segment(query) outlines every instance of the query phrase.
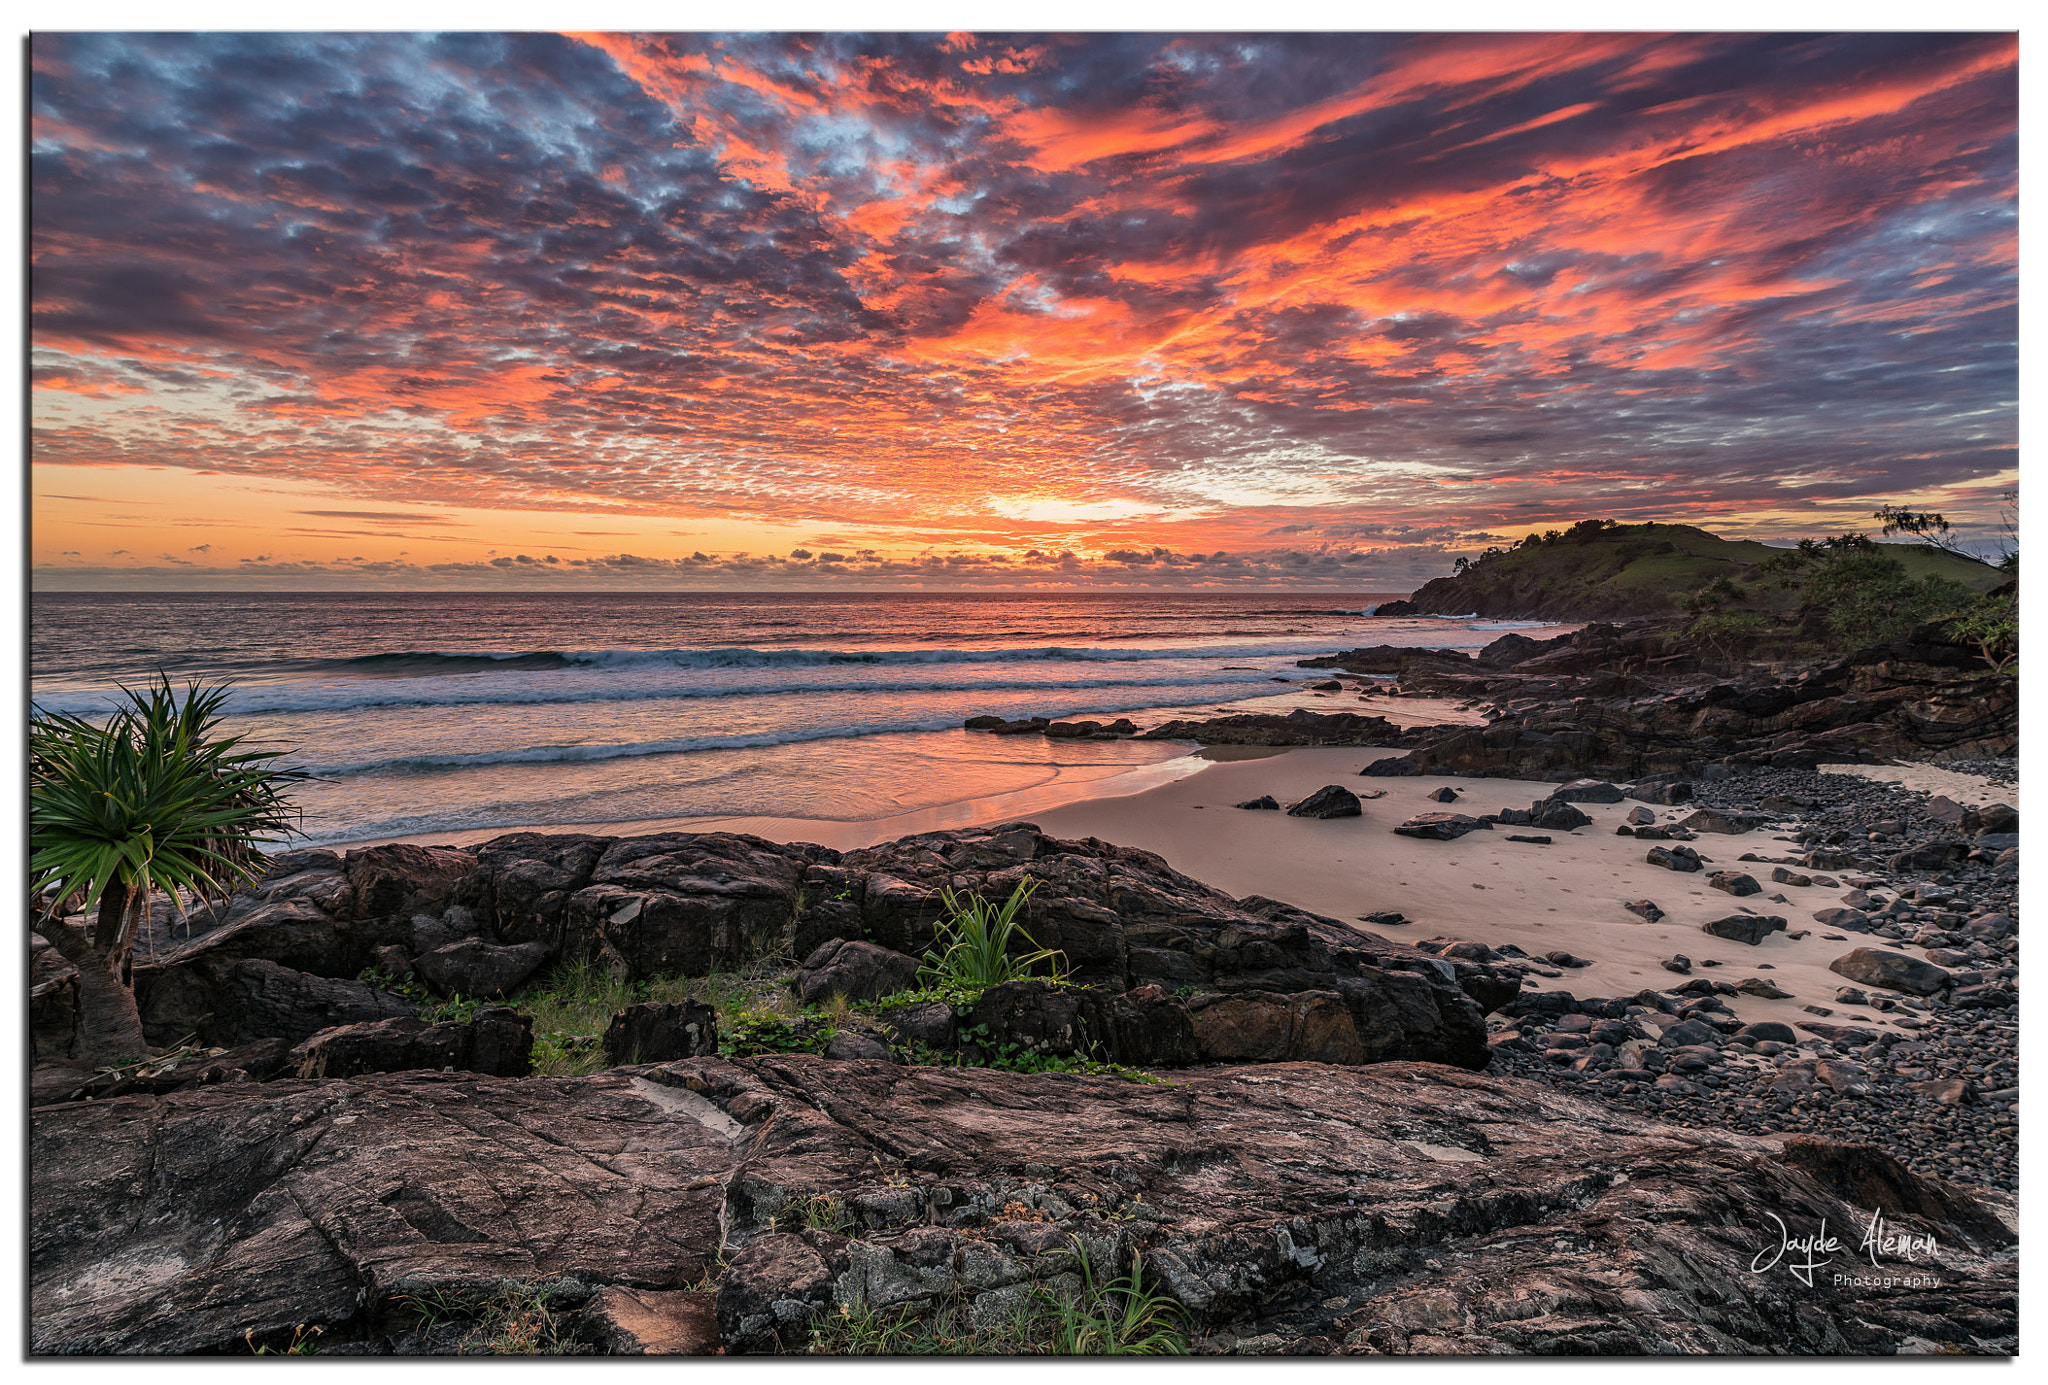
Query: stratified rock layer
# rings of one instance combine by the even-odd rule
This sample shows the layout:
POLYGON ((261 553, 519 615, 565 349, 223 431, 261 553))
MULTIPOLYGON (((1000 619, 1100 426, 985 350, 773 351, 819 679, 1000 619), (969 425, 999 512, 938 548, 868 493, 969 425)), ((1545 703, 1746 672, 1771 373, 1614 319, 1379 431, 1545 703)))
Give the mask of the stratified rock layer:
POLYGON ((1807 1144, 1788 1158, 1767 1141, 1665 1127, 1526 1083, 1414 1063, 1350 1069, 1308 1063, 1201 1070, 1165 1084, 791 1057, 735 1061, 706 1058, 565 1080, 410 1074, 226 1088, 38 1108, 32 1126, 32 1341, 37 1352, 186 1352, 224 1349, 309 1323, 327 1348, 356 1338, 391 1345, 416 1322, 407 1299, 510 1281, 553 1281, 559 1303, 606 1285, 669 1292, 731 1262, 717 1305, 727 1351, 773 1347, 777 1301, 825 1307, 862 1295, 966 1305, 1071 1271, 1077 1245, 1103 1266, 1139 1255, 1149 1281, 1186 1305, 1200 1350, 1255 1340, 1304 1352, 1487 1353, 1883 1353, 1909 1350, 2010 1351, 2016 1342, 2015 1264, 2004 1224, 1968 1197, 1855 1146, 1807 1144), (1768 1260, 1785 1227, 1857 1235, 1877 1198, 1891 1228, 1934 1237, 1911 1270, 1936 1286, 1839 1284, 1824 1270, 1810 1287, 1768 1260), (817 1197, 842 1211, 844 1234, 801 1229, 817 1197))

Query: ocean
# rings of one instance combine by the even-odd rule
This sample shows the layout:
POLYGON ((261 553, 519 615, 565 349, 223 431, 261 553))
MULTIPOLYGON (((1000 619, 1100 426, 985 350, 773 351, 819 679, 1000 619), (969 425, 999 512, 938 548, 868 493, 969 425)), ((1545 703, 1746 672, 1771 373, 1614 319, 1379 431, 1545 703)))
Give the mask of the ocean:
POLYGON ((965 717, 1176 715, 1277 692, 1273 679, 1321 679, 1294 661, 1362 644, 1476 648, 1525 623, 1446 617, 1375 619, 1370 610, 1402 593, 1113 593, 659 594, 37 594, 31 601, 31 695, 40 707, 89 714, 106 709, 119 687, 153 678, 233 680, 226 728, 320 776, 298 792, 307 840, 330 844, 508 828, 756 816, 854 822, 1027 790, 1069 787, 1076 798, 1121 779, 1193 771, 1187 744, 996 737, 960 729, 965 717))

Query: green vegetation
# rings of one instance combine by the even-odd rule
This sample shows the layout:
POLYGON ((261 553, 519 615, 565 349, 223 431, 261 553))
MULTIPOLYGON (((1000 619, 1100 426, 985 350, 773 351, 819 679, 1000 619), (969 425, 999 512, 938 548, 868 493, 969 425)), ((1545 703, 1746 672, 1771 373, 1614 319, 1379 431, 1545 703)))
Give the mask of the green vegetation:
POLYGON ((813 1014, 791 1017, 760 1009, 737 1011, 728 1018, 721 1018, 719 1053, 727 1057, 741 1057, 767 1053, 822 1052, 839 1030, 813 1014))
POLYGON ((1187 1351, 1186 1314, 1172 1297, 1146 1289, 1140 1261, 1134 1255, 1129 1273, 1100 1285, 1088 1255, 1076 1240, 1079 1289, 1062 1294, 1042 1286, 1034 1287, 1004 1319, 977 1326, 970 1321, 965 1304, 957 1300, 930 1307, 906 1305, 878 1311, 861 1302, 820 1316, 813 1322, 809 1351, 817 1355, 1178 1355, 1187 1351))
POLYGON ((1058 982, 1064 979, 1063 956, 1040 946, 1014 919, 1037 886, 1035 878, 1021 880, 1001 906, 994 905, 976 892, 963 899, 946 888, 940 892, 947 916, 937 925, 937 939, 919 971, 919 978, 935 988, 980 991, 1012 980, 1041 979, 1058 982), (1014 950, 1019 939, 1031 951, 1019 953, 1014 950), (1048 969, 1042 976, 1035 970, 1043 963, 1048 969))
MULTIPOLYGON (((1722 607, 1740 604, 1759 616, 1790 617, 1808 600, 1797 584, 1769 580, 1768 564, 1794 550, 1770 548, 1758 542, 1726 540, 1693 526, 1665 524, 1619 525, 1607 520, 1585 520, 1564 531, 1529 534, 1514 545, 1493 547, 1457 567, 1457 575, 1427 583, 1412 598, 1420 610, 1441 613, 1481 612, 1497 616, 1584 620, 1701 612, 1691 602, 1710 588, 1723 593, 1722 607), (1741 603, 1726 599, 1722 581, 1745 594, 1741 603)), ((1908 584, 1939 577, 1981 594, 2007 580, 2001 569, 1962 554, 1953 543, 1942 544, 1948 530, 1935 524, 1941 517, 1902 512, 1925 529, 1893 528, 1886 533, 1929 538, 1930 542, 1880 545, 1883 554, 1901 564, 1908 584)), ((1733 633, 1756 623, 1736 621, 1733 633)))
POLYGON ((415 1317, 420 1327, 430 1330, 448 1323, 470 1324, 455 1348, 460 1355, 559 1355, 569 1342, 555 1312, 559 1299, 579 1288, 572 1281, 544 1281, 506 1281, 491 1287, 468 1289, 435 1288, 397 1297, 396 1306, 415 1317))
POLYGON ((252 1355, 312 1355, 318 1352, 317 1340, 323 1333, 322 1327, 302 1323, 295 1326, 289 1340, 282 1345, 275 1347, 256 1343, 254 1328, 245 1331, 244 1339, 252 1355))
POLYGON ((94 1064, 131 1062, 148 1052, 133 994, 131 958, 135 937, 156 893, 167 894, 182 911, 186 899, 219 899, 262 872, 261 851, 297 819, 287 791, 310 776, 275 764, 284 751, 245 749, 241 738, 216 733, 228 688, 189 683, 181 696, 165 677, 147 690, 122 689, 123 700, 101 726, 69 714, 33 711, 30 727, 31 926, 78 970, 79 1037, 85 1057, 94 1064), (60 905, 74 901, 97 917, 90 931, 62 923, 60 905))

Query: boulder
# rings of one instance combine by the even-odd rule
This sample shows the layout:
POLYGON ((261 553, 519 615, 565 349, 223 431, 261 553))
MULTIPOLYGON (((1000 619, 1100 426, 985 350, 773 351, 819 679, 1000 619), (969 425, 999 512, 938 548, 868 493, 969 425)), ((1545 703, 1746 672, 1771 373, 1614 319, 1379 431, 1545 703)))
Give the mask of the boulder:
POLYGON ((1553 800, 1569 803, 1584 803, 1610 804, 1622 802, 1624 796, 1621 787, 1603 780, 1584 778, 1571 781, 1559 787, 1549 797, 1553 800))
POLYGON ((547 960, 552 949, 538 941, 505 946, 472 938, 452 943, 416 958, 413 969, 443 994, 470 997, 500 997, 528 980, 547 960))
POLYGON ((601 1040, 607 1061, 614 1066, 664 1062, 716 1054, 719 1041, 715 1011, 708 1005, 692 999, 678 1003, 642 1002, 613 1015, 601 1040))
POLYGON ((1696 798, 1693 783, 1681 779, 1661 778, 1638 779, 1625 789, 1625 797, 1641 802, 1670 806, 1692 801, 1696 798))
POLYGON ((1694 851, 1684 846, 1670 848, 1652 847, 1645 857, 1648 863, 1681 873, 1698 872, 1703 868, 1699 855, 1694 851))
POLYGON ((335 1026, 413 1015, 417 1009, 411 1001, 359 981, 311 975, 264 959, 233 960, 206 955, 173 966, 136 967, 136 994, 146 1036, 154 1044, 169 1045, 194 1034, 205 1045, 231 1047, 267 1038, 283 1038, 294 1043, 335 1026))
POLYGON ((1189 1006, 1194 1041, 1204 1062, 1305 1062, 1355 1064, 1365 1061, 1365 1051, 1348 1005, 1335 993, 1317 992, 1278 995, 1262 991, 1196 998, 1189 1006))
POLYGON ((1419 838, 1438 840, 1452 840, 1475 830, 1491 830, 1492 824, 1484 819, 1458 813, 1431 812, 1413 816, 1392 829, 1396 834, 1419 838))
POLYGON ((1729 870, 1712 872, 1707 880, 1710 887, 1734 896, 1741 897, 1761 893, 1763 888, 1754 878, 1746 873, 1729 870))
POLYGON ((791 987, 805 1004, 819 1004, 838 994, 854 1002, 874 1000, 915 986, 920 960, 866 941, 833 938, 817 947, 791 977, 791 987))
POLYGON ((416 1069, 467 1071, 502 1077, 524 1077, 531 1071, 531 1018, 505 1007, 484 1007, 467 1022, 444 1022, 430 1025, 412 1016, 335 1027, 320 1032, 292 1048, 283 1065, 296 1077, 329 1079, 416 1069))
POLYGON ((1640 899, 1624 903, 1623 908, 1648 923, 1655 923, 1665 917, 1664 911, 1655 903, 1647 899, 1640 899))
POLYGON ((1590 824, 1593 820, 1566 800, 1551 798, 1532 804, 1530 826, 1555 830, 1570 831, 1590 824))
POLYGON ((1459 795, 1457 790, 1448 786, 1442 786, 1424 796, 1429 800, 1447 804, 1457 801, 1459 795))
POLYGON ((1927 841, 1889 857, 1888 868, 1894 874, 1941 871, 1962 860, 1969 850, 1968 845, 1959 841, 1927 841))
POLYGON ((1798 1035, 1790 1026, 1776 1021, 1760 1021, 1747 1024, 1737 1031, 1735 1037, 1752 1039, 1761 1042, 1765 1041, 1794 1044, 1798 1041, 1798 1035))
POLYGON ((1383 758, 1372 762, 1360 771, 1361 775, 1371 777, 1416 777, 1422 773, 1421 765, 1406 755, 1383 758))
POLYGON ((1766 814, 1717 809, 1698 809, 1680 821, 1678 825, 1690 831, 1737 835, 1746 833, 1768 825, 1771 820, 1766 814))
POLYGON ((1184 1066, 1197 1061, 1197 1037, 1188 1010, 1155 985, 1120 995, 1092 989, 1057 987, 1042 981, 1013 981, 987 989, 961 1019, 963 1037, 974 1033, 973 1045, 993 1052, 1011 1044, 1024 1051, 1062 1057, 1077 1056, 1134 1066, 1184 1066))
POLYGON ((1810 876, 1793 872, 1782 866, 1777 866, 1771 871, 1772 882, 1800 888, 1811 887, 1814 882, 1810 876))
POLYGON ((1753 946, 1758 945, 1773 933, 1784 928, 1786 921, 1781 917, 1746 914, 1733 914, 1701 924, 1701 931, 1712 936, 1753 946))
POLYGON ((808 1345, 811 1320, 831 1308, 835 1276, 817 1250, 796 1234, 777 1233, 757 1236, 734 1256, 719 1284, 714 1304, 721 1341, 729 1354, 776 1354, 801 1351, 808 1345))
POLYGON ((1811 917, 1824 928, 1837 929, 1845 932, 1868 933, 1873 928, 1870 916, 1861 910, 1849 908, 1829 908, 1815 912, 1811 917))
POLYGON ((1256 798, 1235 804, 1235 808, 1247 810, 1278 810, 1281 806, 1276 799, 1269 795, 1263 795, 1256 798))
POLYGON ((1922 996, 1934 994, 1950 983, 1950 974, 1941 968, 1905 954, 1877 948, 1860 947, 1829 963, 1829 969, 1857 984, 1922 996))
POLYGON ((1740 993, 1766 999, 1779 999, 1792 998, 1793 993, 1780 988, 1768 980, 1751 976, 1738 983, 1736 988, 1740 993))
POLYGON ((1362 807, 1359 798, 1347 789, 1337 785, 1328 785, 1289 805, 1285 811, 1290 816, 1325 819, 1362 816, 1362 807))

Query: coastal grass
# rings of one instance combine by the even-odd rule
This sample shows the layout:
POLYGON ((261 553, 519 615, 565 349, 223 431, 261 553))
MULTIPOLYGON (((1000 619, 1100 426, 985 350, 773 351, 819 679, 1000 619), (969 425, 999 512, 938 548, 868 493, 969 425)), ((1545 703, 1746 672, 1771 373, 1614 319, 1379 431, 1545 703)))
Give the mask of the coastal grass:
POLYGON ((469 1324, 455 1348, 458 1355, 558 1355, 570 1343, 563 1324, 556 1314, 557 1300, 568 1286, 564 1281, 508 1280, 493 1286, 461 1289, 434 1288, 398 1297, 397 1306, 428 1330, 450 1323, 469 1324))
POLYGON ((958 1298, 932 1306, 906 1304, 880 1311, 861 1301, 817 1316, 812 1322, 808 1352, 813 1355, 887 1356, 1106 1355, 1183 1355, 1188 1349, 1185 1310, 1172 1296, 1147 1289, 1139 1260, 1134 1254, 1128 1274, 1100 1283, 1085 1251, 1079 1253, 1079 1286, 1063 1292, 1037 1285, 1007 1313, 975 1324, 966 1303, 958 1298))

